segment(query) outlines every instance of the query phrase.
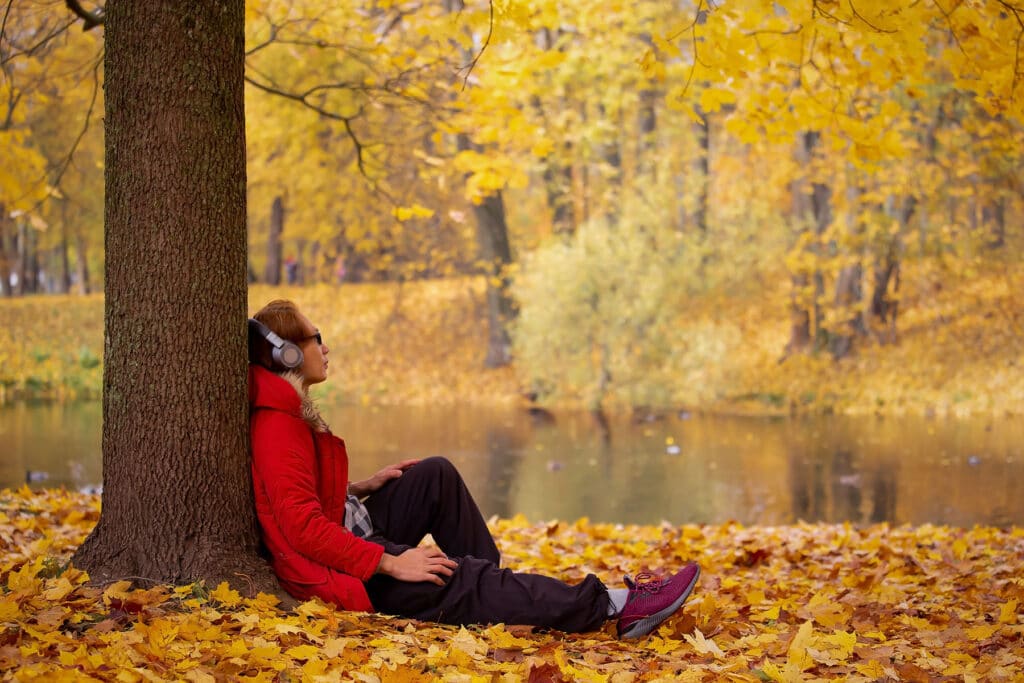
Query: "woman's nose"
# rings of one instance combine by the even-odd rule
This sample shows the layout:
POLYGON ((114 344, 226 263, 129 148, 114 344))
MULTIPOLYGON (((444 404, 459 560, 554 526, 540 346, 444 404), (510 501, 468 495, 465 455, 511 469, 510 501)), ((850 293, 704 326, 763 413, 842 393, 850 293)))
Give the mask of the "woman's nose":
POLYGON ((329 352, 329 348, 326 344, 322 344, 321 347, 323 355, 326 356, 329 352))

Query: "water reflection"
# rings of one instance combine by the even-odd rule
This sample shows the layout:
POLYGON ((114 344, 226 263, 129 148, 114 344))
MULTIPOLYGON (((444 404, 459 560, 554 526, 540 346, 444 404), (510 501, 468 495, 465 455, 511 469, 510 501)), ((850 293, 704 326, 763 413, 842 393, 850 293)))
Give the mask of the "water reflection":
MULTIPOLYGON (((1024 474, 1021 467, 1022 426, 1016 421, 938 421, 910 418, 891 419, 830 417, 787 420, 679 417, 638 424, 625 420, 611 420, 607 439, 587 415, 558 415, 555 420, 536 420, 521 410, 469 407, 385 408, 334 406, 323 410, 332 428, 346 439, 352 459, 352 476, 357 479, 401 458, 445 455, 458 465, 487 515, 510 516, 520 512, 534 520, 558 518, 631 523, 718 523, 732 519, 747 524, 775 524, 811 521, 1024 525, 1024 474)), ((0 410, 0 487, 24 484, 28 472, 46 472, 49 478, 32 485, 80 487, 100 483, 100 405, 21 405, 0 410)))

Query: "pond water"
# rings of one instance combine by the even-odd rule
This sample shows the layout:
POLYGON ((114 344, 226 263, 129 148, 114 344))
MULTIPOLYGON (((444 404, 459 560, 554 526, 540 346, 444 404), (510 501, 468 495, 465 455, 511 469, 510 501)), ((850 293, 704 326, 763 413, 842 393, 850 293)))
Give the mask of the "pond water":
MULTIPOLYGON (((960 420, 830 417, 775 419, 673 416, 648 422, 612 421, 607 439, 588 414, 559 414, 553 419, 537 419, 518 409, 469 407, 376 408, 339 405, 322 409, 333 430, 347 440, 353 478, 365 477, 384 465, 408 457, 446 456, 460 468, 486 516, 524 514, 531 520, 588 518, 601 522, 644 523, 719 523, 733 519, 744 524, 780 524, 798 521, 915 523, 1024 525, 1024 428, 1019 420, 960 420)), ((0 487, 16 487, 31 479, 31 486, 82 488, 101 484, 100 403, 26 404, 0 408, 0 487)))

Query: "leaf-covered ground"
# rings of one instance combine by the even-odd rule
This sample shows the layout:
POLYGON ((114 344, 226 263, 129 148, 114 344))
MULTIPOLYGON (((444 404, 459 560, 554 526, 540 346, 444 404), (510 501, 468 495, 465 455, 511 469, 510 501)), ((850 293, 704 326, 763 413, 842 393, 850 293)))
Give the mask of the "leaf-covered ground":
POLYGON ((55 490, 0 491, 0 676, 12 680, 367 681, 557 681, 748 680, 805 681, 840 678, 855 681, 1020 681, 1024 665, 1024 529, 818 525, 745 528, 738 525, 664 527, 614 526, 587 522, 532 524, 521 518, 492 522, 507 564, 576 580, 591 571, 615 585, 623 573, 673 567, 688 559, 698 560, 705 571, 687 607, 648 638, 633 642, 618 642, 610 624, 601 632, 573 635, 510 625, 458 628, 337 610, 313 600, 284 613, 269 595, 246 599, 224 585, 132 589, 125 583, 90 588, 82 572, 65 567, 66 559, 99 517, 98 497, 55 490))

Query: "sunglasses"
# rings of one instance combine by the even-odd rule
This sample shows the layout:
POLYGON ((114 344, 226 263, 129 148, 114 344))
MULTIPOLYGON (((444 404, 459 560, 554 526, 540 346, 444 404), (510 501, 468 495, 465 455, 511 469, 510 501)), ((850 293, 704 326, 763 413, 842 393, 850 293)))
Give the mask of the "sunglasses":
POLYGON ((315 338, 317 345, 323 346, 322 336, 319 330, 312 335, 297 340, 301 343, 315 338))

